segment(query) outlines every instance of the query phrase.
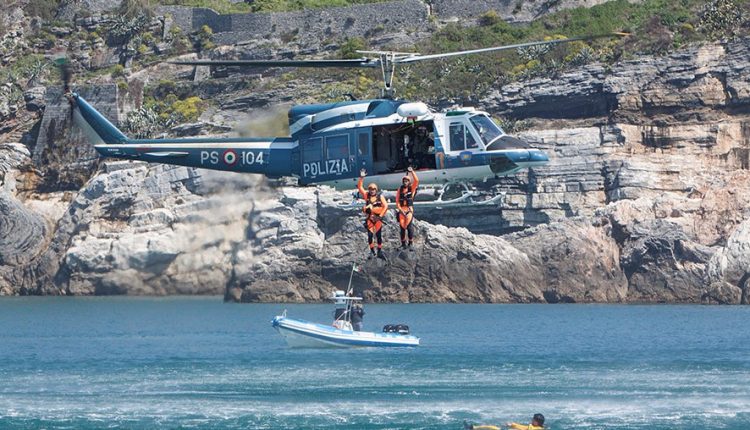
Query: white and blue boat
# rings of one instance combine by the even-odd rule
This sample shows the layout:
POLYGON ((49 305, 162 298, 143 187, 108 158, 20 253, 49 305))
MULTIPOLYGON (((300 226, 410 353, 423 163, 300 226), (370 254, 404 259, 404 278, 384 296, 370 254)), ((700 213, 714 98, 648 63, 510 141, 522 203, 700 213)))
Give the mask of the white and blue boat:
MULTIPOLYGON (((419 345, 420 340, 417 336, 410 335, 408 326, 400 324, 396 325, 386 325, 381 333, 354 330, 351 321, 351 317, 355 302, 362 301, 361 297, 351 297, 351 276, 347 293, 340 290, 335 291, 331 298, 336 306, 333 323, 329 325, 321 324, 288 317, 285 310, 283 314, 273 318, 272 323, 273 327, 283 336, 290 347, 414 347, 419 345)), ((355 264, 352 272, 357 269, 355 264)))
POLYGON ((419 338, 412 335, 396 333, 380 333, 361 331, 355 331, 345 328, 339 328, 332 326, 296 319, 281 315, 274 318, 272 323, 278 332, 283 336, 290 347, 313 347, 317 348, 328 347, 414 347, 419 345, 419 338))

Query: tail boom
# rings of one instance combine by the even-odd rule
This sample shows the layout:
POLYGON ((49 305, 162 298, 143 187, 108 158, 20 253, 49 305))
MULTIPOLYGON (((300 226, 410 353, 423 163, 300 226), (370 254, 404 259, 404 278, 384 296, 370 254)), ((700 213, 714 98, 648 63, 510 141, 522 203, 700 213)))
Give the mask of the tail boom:
POLYGON ((292 176, 292 154, 298 144, 290 137, 251 138, 194 138, 172 139, 130 139, 118 129, 84 99, 74 93, 67 95, 73 107, 73 120, 81 129, 100 155, 108 157, 204 168, 217 170, 264 174, 270 177, 292 176))
POLYGON ((298 145, 289 138, 248 139, 176 139, 130 140, 123 144, 113 144, 95 145, 96 149, 102 156, 195 167, 217 170, 264 174, 270 177, 291 176, 293 173, 291 169, 292 151, 298 145))

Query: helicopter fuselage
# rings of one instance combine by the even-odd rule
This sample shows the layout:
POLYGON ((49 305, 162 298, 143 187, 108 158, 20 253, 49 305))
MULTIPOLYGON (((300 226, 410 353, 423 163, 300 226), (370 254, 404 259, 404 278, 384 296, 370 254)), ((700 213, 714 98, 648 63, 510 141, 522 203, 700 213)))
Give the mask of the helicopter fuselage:
POLYGON ((289 111, 291 137, 253 138, 231 138, 219 137, 166 139, 129 139, 79 96, 74 95, 74 117, 102 156, 237 172, 262 174, 271 178, 296 177, 300 185, 326 184, 339 189, 353 189, 362 169, 383 188, 396 188, 409 165, 418 170, 422 184, 480 181, 487 178, 512 174, 522 169, 546 164, 549 158, 543 151, 529 147, 525 142, 505 134, 486 113, 469 108, 462 108, 442 113, 431 112, 424 103, 410 103, 385 99, 296 106, 289 111))

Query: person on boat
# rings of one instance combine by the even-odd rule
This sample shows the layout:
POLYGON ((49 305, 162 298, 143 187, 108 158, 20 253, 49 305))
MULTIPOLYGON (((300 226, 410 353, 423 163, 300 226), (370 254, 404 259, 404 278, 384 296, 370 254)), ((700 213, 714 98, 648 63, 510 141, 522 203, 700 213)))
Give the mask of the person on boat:
POLYGON ((365 201, 365 205, 362 210, 366 215, 366 219, 364 224, 368 234, 368 243, 370 250, 370 258, 376 257, 374 240, 377 240, 377 257, 385 259, 382 250, 382 227, 383 225, 382 220, 388 209, 388 203, 384 196, 380 193, 377 184, 371 182, 365 192, 363 185, 366 172, 363 168, 360 173, 360 177, 357 186, 360 194, 365 201))
POLYGON ((347 319, 346 310, 344 307, 336 307, 334 313, 334 321, 339 320, 345 320, 347 319))
POLYGON ((408 247, 412 246, 414 234, 413 217, 413 206, 419 182, 418 178, 412 167, 408 167, 407 171, 407 175, 402 178, 402 184, 397 191, 396 197, 397 215, 400 227, 400 236, 402 248, 407 248, 407 235, 408 237, 408 247))
POLYGON ((362 305, 357 304, 352 308, 351 315, 351 321, 352 327, 354 331, 361 331, 363 326, 363 317, 365 313, 362 305))
MULTIPOLYGON (((530 424, 521 424, 513 422, 506 423, 506 428, 513 430, 543 430, 545 429, 544 425, 545 419, 541 412, 533 415, 532 419, 530 424)), ((500 427, 492 425, 474 425, 465 423, 464 426, 465 429, 478 430, 500 430, 500 427)))

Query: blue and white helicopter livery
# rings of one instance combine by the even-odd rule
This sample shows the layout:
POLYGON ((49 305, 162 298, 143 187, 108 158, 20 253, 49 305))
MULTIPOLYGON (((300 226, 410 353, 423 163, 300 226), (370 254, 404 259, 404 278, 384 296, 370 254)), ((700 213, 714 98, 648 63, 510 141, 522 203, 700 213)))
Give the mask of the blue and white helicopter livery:
POLYGON ((392 84, 395 66, 424 60, 521 48, 540 45, 552 45, 613 35, 605 35, 551 40, 432 55, 361 51, 374 57, 350 60, 286 60, 188 61, 175 64, 199 66, 292 67, 381 67, 385 87, 380 99, 294 106, 288 112, 290 136, 262 138, 194 138, 130 139, 80 96, 68 90, 66 72, 66 94, 72 106, 74 120, 102 156, 237 172, 262 174, 270 178, 295 177, 301 185, 325 184, 340 189, 354 189, 361 169, 383 188, 397 188, 408 166, 418 169, 421 184, 443 185, 449 183, 478 181, 512 174, 522 169, 546 164, 549 158, 542 150, 532 148, 520 139, 505 134, 486 112, 470 108, 459 108, 445 112, 433 112, 425 103, 394 100, 392 84))

